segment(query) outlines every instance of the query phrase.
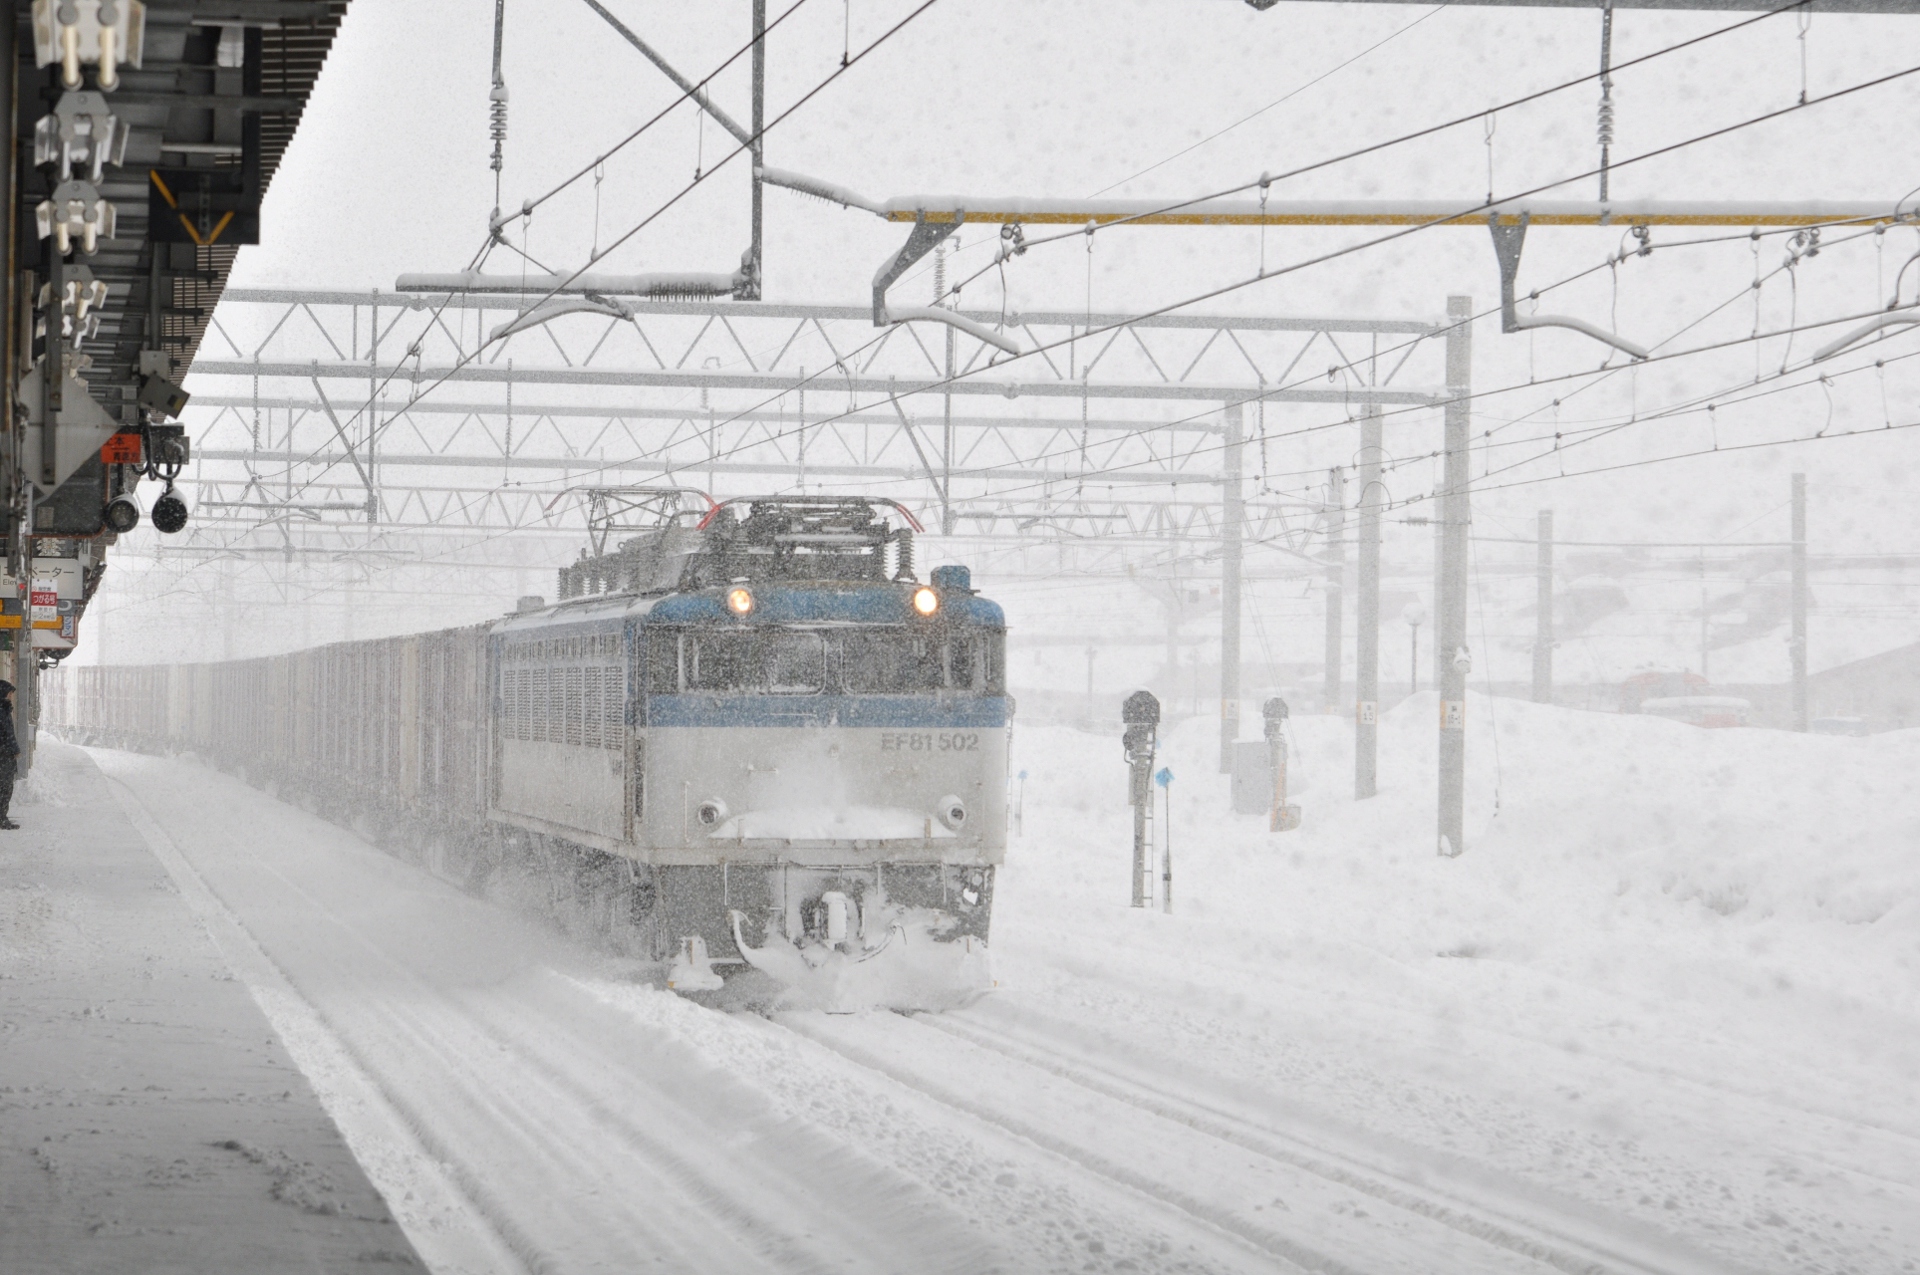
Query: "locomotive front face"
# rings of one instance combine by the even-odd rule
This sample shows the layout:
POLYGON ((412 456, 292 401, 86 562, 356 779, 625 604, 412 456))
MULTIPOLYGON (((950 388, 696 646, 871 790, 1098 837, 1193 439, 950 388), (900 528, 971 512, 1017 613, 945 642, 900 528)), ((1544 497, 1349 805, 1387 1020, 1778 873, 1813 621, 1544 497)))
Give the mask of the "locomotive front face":
POLYGON ((492 638, 495 687, 490 818, 536 858, 579 854, 625 900, 614 908, 663 956, 675 952, 667 985, 688 991, 720 984, 713 967, 750 963, 792 988, 822 975, 844 996, 850 967, 870 981, 889 968, 912 977, 872 1003, 928 1008, 983 989, 995 870, 1005 853, 1007 731, 1013 703, 1005 692, 1005 616, 976 592, 964 567, 937 567, 926 584, 913 578, 910 528, 890 526, 879 503, 859 498, 780 497, 718 506, 702 519, 672 591, 590 596, 500 622, 492 638))
POLYGON ((646 691, 646 787, 636 832, 658 863, 758 862, 827 867, 896 862, 992 865, 1004 854, 1007 698, 1004 689, 1004 625, 998 607, 964 593, 944 598, 922 585, 865 584, 857 586, 786 585, 670 599, 654 609, 642 627, 646 691))

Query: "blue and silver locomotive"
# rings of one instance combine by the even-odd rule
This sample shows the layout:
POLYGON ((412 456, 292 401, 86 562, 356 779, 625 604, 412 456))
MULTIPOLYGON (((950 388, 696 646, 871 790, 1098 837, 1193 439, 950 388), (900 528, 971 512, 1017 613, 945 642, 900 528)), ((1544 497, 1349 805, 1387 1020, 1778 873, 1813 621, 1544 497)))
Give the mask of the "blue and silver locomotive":
POLYGON ((673 962, 669 981, 684 990, 718 987, 720 967, 752 965, 788 983, 875 960, 961 989, 982 987, 996 868, 1006 845, 1006 761, 1012 702, 1005 691, 1005 615, 972 588, 967 567, 943 565, 916 579, 911 515, 886 501, 783 497, 725 502, 692 524, 668 525, 626 544, 618 569, 598 572, 604 592, 520 613, 493 625, 487 641, 492 710, 487 820, 509 841, 574 847, 603 859, 643 950, 673 962))

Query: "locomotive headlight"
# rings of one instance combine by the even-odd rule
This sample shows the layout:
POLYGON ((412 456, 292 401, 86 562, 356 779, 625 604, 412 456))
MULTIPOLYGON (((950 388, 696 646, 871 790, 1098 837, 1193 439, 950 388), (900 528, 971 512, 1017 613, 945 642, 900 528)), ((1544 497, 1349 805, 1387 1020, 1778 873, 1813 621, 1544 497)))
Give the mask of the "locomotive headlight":
POLYGON ((754 597, 747 587, 735 587, 726 593, 726 603, 729 610, 736 615, 744 617, 752 611, 754 604, 754 597))
POLYGON ((957 831, 963 826, 967 818, 967 810, 963 801, 957 795, 948 795, 938 802, 936 808, 937 815, 946 826, 957 831))
POLYGON ((696 818, 703 827, 710 828, 716 827, 727 818, 728 808, 723 801, 716 799, 709 799, 699 805, 695 813, 696 818))
POLYGON ((923 586, 914 591, 911 599, 913 608, 920 616, 931 616, 937 612, 940 604, 939 595, 931 588, 923 586))

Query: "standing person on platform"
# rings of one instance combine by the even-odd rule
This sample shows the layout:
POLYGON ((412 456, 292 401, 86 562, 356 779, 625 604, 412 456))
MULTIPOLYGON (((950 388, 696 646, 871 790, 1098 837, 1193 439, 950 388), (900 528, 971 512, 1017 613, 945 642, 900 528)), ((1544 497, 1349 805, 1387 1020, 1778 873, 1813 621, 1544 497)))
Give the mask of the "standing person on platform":
POLYGON ((16 829, 20 826, 9 817, 20 751, 14 725, 14 685, 8 681, 0 680, 0 830, 16 829))

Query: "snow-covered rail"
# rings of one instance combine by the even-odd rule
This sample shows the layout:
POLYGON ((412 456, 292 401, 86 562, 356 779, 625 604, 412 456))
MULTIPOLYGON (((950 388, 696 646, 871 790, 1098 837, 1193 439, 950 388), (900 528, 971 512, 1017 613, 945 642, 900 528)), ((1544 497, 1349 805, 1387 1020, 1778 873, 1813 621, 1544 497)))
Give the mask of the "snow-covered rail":
POLYGON ((785 1015, 781 1024, 863 1066, 1020 1137, 1289 1264, 1319 1271, 1453 1269, 1484 1271, 1562 1271, 1572 1275, 1727 1275, 1742 1269, 1674 1246, 1634 1225, 1559 1201, 1519 1198, 1488 1182, 1437 1180, 1419 1166, 1386 1164, 1328 1140, 1324 1131, 1289 1129, 1232 1093, 1211 1088, 1203 1072, 1150 1073, 1028 1015, 1002 1013, 991 1003, 963 1013, 842 1019, 785 1015))

